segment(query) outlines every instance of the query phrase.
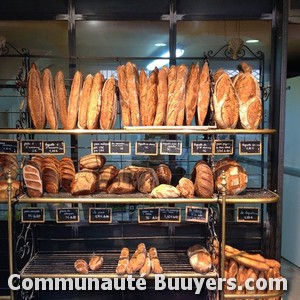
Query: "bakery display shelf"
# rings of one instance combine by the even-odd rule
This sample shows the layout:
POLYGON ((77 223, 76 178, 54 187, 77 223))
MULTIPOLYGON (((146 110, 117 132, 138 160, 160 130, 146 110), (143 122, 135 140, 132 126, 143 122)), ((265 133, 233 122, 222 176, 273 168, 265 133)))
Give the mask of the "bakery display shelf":
POLYGON ((240 295, 232 294, 224 294, 224 299, 273 299, 273 300, 283 296, 284 292, 285 291, 274 291, 274 292, 266 294, 244 294, 240 295))
MULTIPOLYGON (((271 191, 266 189, 247 189, 244 192, 237 195, 227 195, 226 198, 226 203, 229 204, 248 204, 253 203, 251 204, 260 203, 258 204, 265 203, 274 203, 278 201, 279 199, 279 195, 274 192, 271 191)), ((217 200, 221 203, 222 203, 222 199, 221 197, 217 200)))
MULTIPOLYGON (((79 274, 74 267, 74 262, 78 259, 83 259, 88 262, 93 254, 89 253, 52 252, 48 253, 37 253, 25 267, 20 274, 22 278, 79 278, 119 278, 115 271, 119 259, 120 251, 97 251, 96 255, 100 255, 103 256, 103 265, 99 271, 92 271, 86 275, 79 274)), ((206 274, 195 273, 189 263, 186 251, 168 251, 158 251, 158 255, 166 277, 173 278, 183 277, 188 278, 192 277, 199 278, 214 278, 218 277, 217 272, 213 271, 206 274)), ((148 276, 149 280, 154 278, 154 274, 152 273, 148 276)), ((139 277, 138 272, 132 276, 135 277, 139 277)))
POLYGON ((122 129, 112 129, 108 130, 94 129, 75 129, 69 130, 59 129, 55 130, 51 129, 18 129, 10 128, 0 129, 0 134, 79 134, 77 135, 84 134, 145 134, 273 134, 277 131, 274 129, 258 129, 254 130, 238 129, 205 129, 201 126, 161 126, 160 128, 156 128, 153 126, 138 126, 136 127, 129 127, 122 129))
POLYGON ((211 198, 151 198, 149 194, 138 193, 130 194, 107 194, 105 193, 95 194, 77 197, 73 196, 69 193, 50 194, 44 193, 43 197, 39 198, 31 198, 26 195, 23 195, 17 200, 21 203, 52 203, 56 202, 71 203, 82 203, 105 204, 167 204, 165 203, 172 204, 195 203, 215 203, 218 201, 216 195, 211 198))

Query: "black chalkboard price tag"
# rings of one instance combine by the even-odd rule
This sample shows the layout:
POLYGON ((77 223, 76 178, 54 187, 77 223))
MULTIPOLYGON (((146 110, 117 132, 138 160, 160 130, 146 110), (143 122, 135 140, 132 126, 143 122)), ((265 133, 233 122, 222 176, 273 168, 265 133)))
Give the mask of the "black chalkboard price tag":
POLYGON ((180 141, 164 140, 160 142, 160 154, 165 155, 181 155, 182 153, 182 142, 180 141))
POLYGON ((135 144, 135 154, 138 155, 157 155, 158 153, 158 143, 154 141, 137 141, 135 144))
POLYGON ((33 208, 29 207, 31 208, 22 208, 21 222, 24 223, 44 223, 45 221, 45 213, 44 208, 33 208))
POLYGON ((0 154, 18 154, 18 145, 19 147, 18 141, 10 140, 0 140, 0 154))
POLYGON ((65 142, 63 141, 44 141, 44 154, 51 155, 64 155, 65 153, 65 142))
POLYGON ((109 154, 110 152, 110 142, 108 141, 92 141, 91 144, 91 154, 109 154))
POLYGON ((21 141, 21 154, 43 154, 43 141, 39 141, 33 140, 35 141, 31 140, 33 141, 21 141))
POLYGON ((251 207, 238 207, 237 210, 237 222, 244 222, 259 223, 260 221, 260 210, 259 208, 251 207))
POLYGON ((239 146, 239 154, 242 155, 259 155, 262 153, 261 146, 261 142, 259 141, 240 141, 239 146))
POLYGON ((161 207, 159 210, 159 222, 181 222, 181 209, 179 208, 173 208, 165 207, 161 207))
POLYGON ((213 154, 213 148, 212 141, 210 140, 205 140, 201 141, 192 141, 191 148, 191 154, 194 155, 206 155, 213 154))
POLYGON ((56 222, 59 223, 75 223, 80 221, 79 216, 79 209, 77 208, 58 208, 56 211, 56 222))
POLYGON ((129 141, 110 141, 110 154, 128 155, 131 154, 131 142, 129 141))
POLYGON ((208 223, 208 210, 209 209, 200 207, 192 206, 186 206, 186 221, 204 223, 208 223))
POLYGON ((138 211, 138 223, 149 223, 158 222, 159 216, 159 208, 139 208, 138 211))
POLYGON ((112 221, 112 212, 111 208, 89 208, 89 223, 111 223, 112 221))
POLYGON ((233 140, 215 140, 214 145, 214 154, 217 155, 228 155, 233 154, 233 148, 234 150, 233 144, 233 140))

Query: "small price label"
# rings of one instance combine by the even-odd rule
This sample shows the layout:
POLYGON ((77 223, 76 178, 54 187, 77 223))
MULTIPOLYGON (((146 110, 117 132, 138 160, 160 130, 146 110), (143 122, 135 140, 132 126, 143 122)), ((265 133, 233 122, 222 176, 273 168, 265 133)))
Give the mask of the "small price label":
POLYGON ((110 152, 110 145, 109 141, 92 141, 91 144, 91 154, 109 154, 110 152))
POLYGON ((159 209, 159 221, 162 222, 181 222, 181 209, 179 208, 174 208, 164 207, 159 209))
POLYGON ((208 155, 213 153, 213 148, 212 141, 210 140, 205 140, 201 141, 192 141, 191 146, 191 154, 194 155, 208 155))
POLYGON ((214 145, 214 154, 217 155, 228 155, 233 154, 233 148, 234 150, 233 144, 233 140, 215 140, 214 145))
POLYGON ((114 154, 129 155, 131 154, 131 145, 130 141, 111 141, 110 144, 110 154, 114 154))
POLYGON ((154 141, 137 141, 135 144, 135 154, 138 155, 143 155, 147 154, 148 155, 157 155, 158 153, 158 143, 154 141))
POLYGON ((33 140, 35 141, 21 141, 21 154, 25 155, 28 154, 43 154, 43 141, 39 141, 33 140))
POLYGON ((208 223, 208 209, 206 208, 190 206, 187 206, 186 209, 186 221, 196 222, 203 223, 208 223))
POLYGON ((164 140, 166 141, 161 141, 160 146, 160 154, 165 155, 181 155, 182 153, 182 142, 180 141, 164 140))
POLYGON ((139 208, 138 211, 138 223, 145 223, 158 222, 159 218, 159 208, 139 208))
POLYGON ((58 208, 56 211, 56 222, 59 223, 74 223, 79 222, 79 209, 77 208, 67 208, 69 209, 62 208, 58 208))
POLYGON ((112 221, 112 212, 111 208, 89 208, 89 223, 111 223, 112 221))
POLYGON ((237 222, 244 222, 259 223, 260 219, 260 210, 259 208, 251 207, 238 207, 237 210, 237 222))
POLYGON ((10 140, 0 140, 0 154, 18 154, 18 145, 19 147, 18 141, 10 140))
POLYGON ((261 142, 259 141, 240 141, 239 146, 239 154, 242 155, 259 155, 262 153, 261 146, 261 142))
POLYGON ((44 141, 44 154, 53 155, 64 155, 65 153, 65 142, 63 141, 44 141))
POLYGON ((24 223, 44 223, 45 221, 45 217, 44 208, 22 208, 21 222, 24 223))

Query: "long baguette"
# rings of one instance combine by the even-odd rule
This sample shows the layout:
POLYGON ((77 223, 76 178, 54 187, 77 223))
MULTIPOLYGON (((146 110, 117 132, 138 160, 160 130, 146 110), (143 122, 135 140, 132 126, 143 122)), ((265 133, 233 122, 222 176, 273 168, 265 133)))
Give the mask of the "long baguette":
POLYGON ((67 99, 67 94, 66 90, 65 83, 64 75, 62 71, 58 71, 56 74, 55 79, 55 94, 59 119, 62 125, 63 129, 67 129, 67 118, 68 114, 67 99))
POLYGON ((85 79, 84 81, 82 90, 80 96, 78 118, 78 127, 81 129, 86 129, 87 127, 87 113, 90 99, 91 87, 92 89, 93 76, 90 74, 88 74, 85 79))
POLYGON ((140 110, 141 122, 143 126, 146 126, 147 124, 147 100, 148 82, 148 78, 146 73, 144 69, 141 69, 139 77, 139 86, 140 104, 140 110))
POLYGON ((82 73, 80 71, 76 71, 75 75, 74 76, 72 84, 69 98, 68 111, 67 125, 67 129, 74 129, 76 126, 78 117, 79 99, 83 81, 82 73))
POLYGON ((157 70, 153 70, 150 75, 148 81, 147 91, 146 102, 146 126, 152 126, 155 118, 156 111, 158 98, 157 97, 157 90, 158 72, 157 70))

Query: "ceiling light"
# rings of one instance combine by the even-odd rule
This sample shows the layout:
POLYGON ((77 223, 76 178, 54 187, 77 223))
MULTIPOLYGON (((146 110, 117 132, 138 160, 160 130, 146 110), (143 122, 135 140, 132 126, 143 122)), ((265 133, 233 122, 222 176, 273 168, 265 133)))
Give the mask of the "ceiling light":
POLYGON ((259 40, 257 39, 250 39, 245 41, 247 42, 245 43, 259 43, 259 40))
MULTIPOLYGON (((150 71, 154 70, 155 67, 159 68, 163 66, 168 64, 169 63, 169 59, 155 59, 155 60, 148 64, 146 68, 150 71)), ((181 57, 184 53, 184 49, 178 49, 180 48, 176 49, 176 57, 181 57)), ((170 56, 170 55, 169 51, 160 56, 163 58, 169 58, 170 56)))
POLYGON ((166 46, 166 43, 155 43, 155 46, 160 47, 166 46))

